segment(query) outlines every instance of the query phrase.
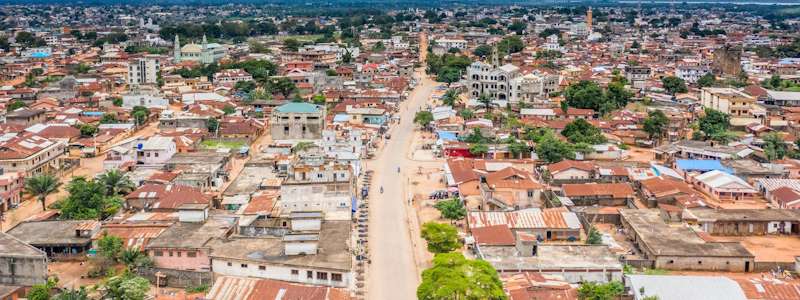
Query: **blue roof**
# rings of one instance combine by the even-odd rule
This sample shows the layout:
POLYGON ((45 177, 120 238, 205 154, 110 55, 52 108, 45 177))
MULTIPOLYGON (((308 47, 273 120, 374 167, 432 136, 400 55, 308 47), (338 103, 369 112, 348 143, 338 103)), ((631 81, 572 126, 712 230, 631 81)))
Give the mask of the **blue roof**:
POLYGON ((680 159, 676 161, 677 168, 684 171, 695 171, 706 172, 716 170, 731 174, 733 170, 727 167, 723 166, 719 160, 698 160, 684 159, 680 159))
POLYGON ((348 122, 350 119, 350 115, 344 114, 338 114, 334 116, 333 121, 334 122, 348 122))
POLYGON ((81 113, 86 116, 102 116, 105 114, 102 112, 89 111, 85 111, 81 113))
POLYGON ((436 132, 439 138, 439 139, 447 141, 456 141, 457 139, 456 134, 452 132, 444 131, 438 131, 436 132))
POLYGON ((46 58, 50 56, 50 54, 45 52, 34 52, 29 55, 33 58, 46 58))
POLYGON ((288 113, 315 113, 319 111, 318 106, 309 103, 299 102, 292 102, 285 104, 278 107, 275 109, 279 112, 288 113))

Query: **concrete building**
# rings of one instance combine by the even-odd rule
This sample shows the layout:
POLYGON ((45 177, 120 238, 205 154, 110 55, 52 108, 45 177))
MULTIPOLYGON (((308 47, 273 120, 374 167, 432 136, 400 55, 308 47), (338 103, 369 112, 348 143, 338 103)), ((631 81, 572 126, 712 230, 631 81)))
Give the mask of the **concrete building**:
POLYGON ((9 234, 0 232, 0 286, 5 285, 28 286, 45 283, 48 277, 47 270, 47 258, 46 253, 20 240, 9 234))
POLYGON ((735 272, 749 272, 754 270, 755 264, 755 256, 739 243, 717 242, 706 241, 690 228, 683 226, 671 226, 663 220, 659 210, 653 209, 620 209, 622 228, 632 241, 634 245, 648 261, 648 267, 673 270, 712 271, 735 272))
POLYGON ((85 256, 88 250, 92 248, 92 236, 98 232, 101 226, 100 221, 90 220, 50 220, 46 221, 35 221, 23 222, 6 232, 10 235, 46 253, 49 258, 54 259, 72 259, 85 256))
POLYGON ((691 224, 696 225, 702 230, 712 235, 727 236, 742 236, 776 234, 800 235, 800 211, 792 209, 724 209, 720 210, 712 209, 693 209, 685 212, 683 216, 684 220, 691 224))
POLYGON ((435 40, 436 45, 444 49, 447 51, 454 48, 462 51, 467 49, 467 41, 463 39, 452 39, 442 38, 444 39, 439 39, 435 40))
POLYGON ((280 187, 281 193, 281 199, 280 203, 283 213, 312 210, 329 213, 338 212, 350 212, 352 205, 351 201, 354 196, 354 179, 351 168, 348 163, 326 158, 320 154, 307 154, 290 166, 288 172, 288 177, 280 187))
POLYGON ((550 94, 559 90, 559 75, 541 74, 530 73, 523 76, 517 77, 511 80, 511 90, 510 103, 515 104, 526 103, 538 107, 549 107, 549 103, 548 99, 550 94))
POLYGON ((645 83, 649 78, 652 72, 651 68, 646 66, 626 66, 624 70, 625 77, 631 84, 634 88, 641 89, 645 88, 645 83))
POLYGON ((154 136, 137 145, 137 165, 140 165, 144 167, 155 167, 160 168, 177 152, 176 145, 172 137, 154 136))
POLYGON ((741 127, 755 123, 759 123, 763 124, 767 113, 765 108, 756 103, 757 99, 747 94, 732 88, 720 88, 706 87, 701 90, 701 95, 700 99, 703 107, 717 110, 731 116, 730 122, 732 126, 741 127))
POLYGON ((676 69, 675 76, 682 79, 687 83, 691 83, 692 84, 697 83, 698 79, 703 76, 711 72, 710 68, 703 66, 680 66, 676 69))
POLYGON ((227 55, 227 51, 225 47, 216 43, 208 43, 206 36, 203 36, 201 45, 190 43, 181 47, 178 35, 175 36, 173 54, 175 62, 190 61, 196 61, 205 64, 209 64, 217 62, 227 55))
POLYGON ((157 84, 158 75, 160 71, 160 64, 159 60, 153 57, 144 56, 144 57, 135 59, 129 62, 128 73, 128 85, 138 85, 157 84))
POLYGON ((274 109, 270 118, 270 131, 271 135, 274 140, 312 140, 321 138, 324 127, 324 121, 325 111, 324 107, 307 103, 292 102, 280 106, 274 109))
POLYGON ((0 167, 0 213, 4 212, 19 205, 22 201, 21 197, 24 187, 24 173, 19 171, 13 172, 6 172, 0 167))
POLYGON ((350 221, 321 221, 322 215, 318 213, 296 213, 291 216, 291 231, 281 236, 264 236, 255 238, 227 239, 217 239, 208 244, 213 250, 211 256, 212 268, 216 276, 239 276, 255 278, 270 279, 313 285, 350 288, 355 280, 352 268, 352 256, 349 249, 350 231, 351 225, 350 221), (306 219, 308 214, 316 216, 306 219), (298 219, 305 219, 302 223, 298 219))
POLYGON ((17 136, 4 140, 0 140, 0 168, 7 172, 23 172, 25 177, 30 177, 44 173, 49 174, 56 173, 61 167, 61 159, 65 156, 65 152, 67 148, 67 142, 62 140, 53 140, 33 135, 26 137, 17 136))
POLYGON ((511 99, 512 95, 512 80, 520 76, 519 68, 511 64, 507 64, 499 67, 478 61, 471 64, 467 69, 467 83, 470 97, 477 98, 481 95, 484 94, 493 100, 497 100, 506 101, 511 99))

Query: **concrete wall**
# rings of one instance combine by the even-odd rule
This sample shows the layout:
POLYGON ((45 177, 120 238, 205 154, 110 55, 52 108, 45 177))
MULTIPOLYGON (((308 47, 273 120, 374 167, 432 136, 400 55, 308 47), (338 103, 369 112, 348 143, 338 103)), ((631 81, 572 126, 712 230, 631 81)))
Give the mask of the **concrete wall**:
POLYGON ((748 271, 753 271, 755 264, 753 258, 741 257, 710 257, 706 256, 690 257, 668 256, 659 256, 655 258, 655 267, 670 270, 683 270, 708 271, 745 272, 746 265, 749 261, 748 271))
POLYGON ((160 272, 162 274, 166 276, 160 279, 160 284, 170 287, 180 288, 193 287, 199 286, 204 284, 209 286, 213 285, 213 274, 209 271, 200 271, 178 270, 159 268, 149 268, 145 269, 140 269, 138 273, 149 280, 152 284, 156 284, 156 279, 155 274, 160 272))
POLYGON ((17 285, 32 285, 46 282, 47 276, 47 262, 44 255, 39 258, 0 257, 0 284, 17 285))
POLYGON ((207 249, 198 250, 196 249, 152 249, 152 248, 147 251, 149 256, 153 259, 154 265, 159 268, 182 270, 205 271, 210 270, 210 260, 207 249), (189 257, 189 252, 196 252, 196 257, 189 257), (156 255, 158 250, 163 254, 160 256, 156 255))
POLYGON ((536 269, 526 269, 524 270, 507 270, 499 273, 506 273, 531 272, 536 272, 545 274, 558 275, 562 276, 568 282, 575 284, 583 282, 593 282, 606 283, 612 281, 622 281, 623 273, 622 269, 616 270, 594 269, 568 270, 558 270, 536 269))
POLYGON ((319 231, 321 228, 321 219, 296 219, 291 221, 291 231, 319 231))
POLYGON ((241 261, 218 258, 212 258, 212 266, 215 276, 221 276, 228 275, 280 280, 284 281, 325 286, 340 287, 349 287, 353 276, 351 272, 345 272, 341 270, 332 270, 318 269, 307 267, 297 267, 273 264, 265 262, 241 261), (339 281, 333 281, 331 274, 341 274, 343 280, 339 281), (319 272, 326 273, 327 280, 316 279, 319 272), (308 279, 308 272, 312 272, 312 278, 308 279))

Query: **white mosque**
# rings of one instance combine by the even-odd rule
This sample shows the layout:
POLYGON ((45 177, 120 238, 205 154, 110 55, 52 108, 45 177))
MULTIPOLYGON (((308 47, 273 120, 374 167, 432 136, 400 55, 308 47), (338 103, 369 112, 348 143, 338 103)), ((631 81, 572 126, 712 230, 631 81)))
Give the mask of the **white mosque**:
POLYGON ((217 62, 226 55, 226 48, 218 43, 208 43, 205 35, 203 35, 202 44, 200 45, 193 43, 185 44, 181 48, 179 38, 176 34, 174 44, 174 62, 191 61, 197 61, 204 64, 209 64, 217 62))

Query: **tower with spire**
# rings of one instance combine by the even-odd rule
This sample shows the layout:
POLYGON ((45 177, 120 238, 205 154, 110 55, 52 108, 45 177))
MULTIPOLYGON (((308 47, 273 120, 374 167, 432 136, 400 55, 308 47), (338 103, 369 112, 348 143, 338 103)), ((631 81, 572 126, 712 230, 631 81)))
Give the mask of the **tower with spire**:
POLYGON ((210 54, 208 50, 208 44, 206 35, 204 34, 202 38, 202 42, 201 61, 204 64, 209 64, 213 62, 213 59, 210 54))
POLYGON ((174 51, 173 56, 174 54, 174 59, 175 63, 176 63, 180 62, 181 56, 181 48, 179 38, 180 37, 176 34, 174 38, 174 51))

